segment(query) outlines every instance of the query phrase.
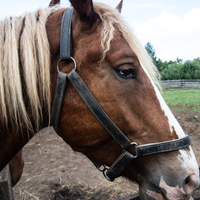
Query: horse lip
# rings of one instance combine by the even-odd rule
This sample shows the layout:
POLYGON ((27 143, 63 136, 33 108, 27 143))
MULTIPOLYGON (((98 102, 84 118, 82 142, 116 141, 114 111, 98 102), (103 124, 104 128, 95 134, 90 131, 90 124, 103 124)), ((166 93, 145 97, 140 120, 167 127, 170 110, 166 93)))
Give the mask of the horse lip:
MULTIPOLYGON (((161 194, 162 194, 163 198, 163 200, 172 200, 173 198, 170 198, 170 199, 166 196, 167 194, 164 188, 160 188, 158 186, 158 189, 159 189, 161 194)), ((191 194, 184 194, 180 195, 179 199, 182 200, 188 200, 188 199, 190 195, 191 194)), ((153 186, 157 187, 156 185, 153 186)), ((177 197, 174 198, 175 200, 176 198, 177 197)), ((191 198, 190 200, 192 200, 191 198)))
POLYGON ((163 198, 163 200, 167 200, 166 193, 166 191, 162 188, 159 187, 154 184, 153 183, 154 187, 156 187, 158 189, 163 198))
MULTIPOLYGON (((151 182, 149 183, 148 184, 148 185, 145 191, 144 192, 148 191, 148 188, 152 188, 150 189, 149 190, 149 191, 157 193, 162 195, 162 200, 168 200, 165 194, 166 193, 164 189, 159 187, 153 183, 151 182)), ((140 191, 142 191, 141 188, 140 191)))
MULTIPOLYGON (((148 188, 150 188, 149 191, 154 192, 158 194, 162 195, 162 200, 172 200, 172 199, 176 200, 177 198, 176 197, 172 198, 174 197, 169 198, 166 196, 167 194, 165 189, 160 187, 155 184, 151 182, 149 183, 148 184, 145 191, 142 192, 144 192, 148 191, 148 188)), ((187 195, 182 194, 178 199, 183 200, 187 200, 185 199, 189 200, 193 200, 190 198, 189 199, 190 195, 189 194, 187 195)), ((140 191, 142 191, 141 188, 140 191)), ((160 197, 159 200, 161 200, 160 197)))

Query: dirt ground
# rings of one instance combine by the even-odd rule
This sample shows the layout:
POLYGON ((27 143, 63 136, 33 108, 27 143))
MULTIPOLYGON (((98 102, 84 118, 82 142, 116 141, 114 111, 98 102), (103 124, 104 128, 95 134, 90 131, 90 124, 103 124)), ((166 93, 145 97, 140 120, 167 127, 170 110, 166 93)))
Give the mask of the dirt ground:
MULTIPOLYGON (((21 179, 13 189, 14 197, 15 200, 62 200, 66 199, 75 200, 88 200, 86 199, 95 200, 103 200, 114 199, 135 193, 138 191, 137 185, 129 182, 129 181, 123 178, 119 178, 112 182, 108 182, 103 176, 86 157, 73 151, 62 139, 57 136, 51 127, 49 127, 39 132, 25 147, 23 151, 23 155, 25 162, 25 166, 23 175, 21 179)), ((188 107, 173 107, 172 110, 185 132, 185 133, 189 135, 192 142, 192 146, 198 162, 200 165, 200 113, 192 111, 192 108, 188 107), (196 115, 199 119, 195 118, 196 115)))

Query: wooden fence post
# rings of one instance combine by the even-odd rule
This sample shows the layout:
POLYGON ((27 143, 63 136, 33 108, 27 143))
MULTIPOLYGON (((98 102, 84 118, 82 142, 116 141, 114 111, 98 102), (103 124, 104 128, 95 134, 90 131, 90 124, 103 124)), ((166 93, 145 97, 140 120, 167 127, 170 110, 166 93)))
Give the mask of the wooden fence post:
POLYGON ((0 200, 14 200, 13 195, 11 182, 10 175, 9 165, 7 165, 0 173, 0 200))
POLYGON ((184 88, 185 84, 185 80, 183 79, 181 79, 181 88, 185 89, 184 88))
POLYGON ((167 80, 168 89, 169 91, 170 85, 169 87, 170 80, 167 80))

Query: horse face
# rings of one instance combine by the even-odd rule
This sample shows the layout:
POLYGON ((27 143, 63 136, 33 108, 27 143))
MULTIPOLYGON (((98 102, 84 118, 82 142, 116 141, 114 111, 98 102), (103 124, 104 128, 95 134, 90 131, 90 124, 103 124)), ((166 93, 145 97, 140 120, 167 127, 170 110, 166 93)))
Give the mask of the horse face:
MULTIPOLYGON (((105 57, 102 57, 102 36, 101 32, 102 28, 102 23, 98 16, 94 11, 92 2, 87 1, 88 9, 86 14, 82 14, 87 11, 81 9, 76 1, 70 1, 76 10, 73 17, 72 23, 73 35, 73 56, 77 63, 77 71, 101 106, 113 121, 124 133, 129 138, 131 142, 136 142, 138 145, 172 140, 183 137, 185 134, 165 103, 144 66, 143 67, 138 57, 120 31, 116 28, 115 33, 105 57)), ((123 172, 123 175, 134 181, 138 182, 140 186, 140 195, 142 199, 189 199, 191 193, 198 185, 198 166, 191 147, 184 149, 168 153, 158 154, 135 159, 123 172)), ((117 143, 106 131, 91 113, 71 84, 69 82, 63 105, 60 122, 59 131, 61 136, 74 150, 82 152, 87 156, 107 165, 111 165, 118 157, 123 152, 117 143)), ((68 73, 70 68, 73 68, 73 63, 67 64, 60 65, 62 71, 68 73)), ((133 147, 127 150, 135 155, 133 147)), ((86 9, 87 6, 80 6, 86 9)))

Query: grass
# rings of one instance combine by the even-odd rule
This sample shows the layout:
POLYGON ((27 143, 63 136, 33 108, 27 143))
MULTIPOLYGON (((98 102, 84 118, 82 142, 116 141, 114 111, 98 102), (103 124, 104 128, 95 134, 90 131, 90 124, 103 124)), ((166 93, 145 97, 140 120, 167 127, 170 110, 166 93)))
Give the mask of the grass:
POLYGON ((179 116, 178 115, 177 120, 180 120, 182 118, 179 116))
POLYGON ((193 111, 195 112, 199 112, 200 114, 200 107, 193 107, 193 111))
MULTIPOLYGON (((177 106, 192 106, 194 112, 200 112, 200 90, 196 89, 193 89, 189 90, 167 90, 163 91, 162 95, 164 99, 169 107, 177 106)), ((184 112, 184 108, 182 111, 184 112)))
POLYGON ((182 112, 186 113, 185 112, 188 110, 185 108, 179 108, 181 109, 177 109, 174 111, 182 112))

